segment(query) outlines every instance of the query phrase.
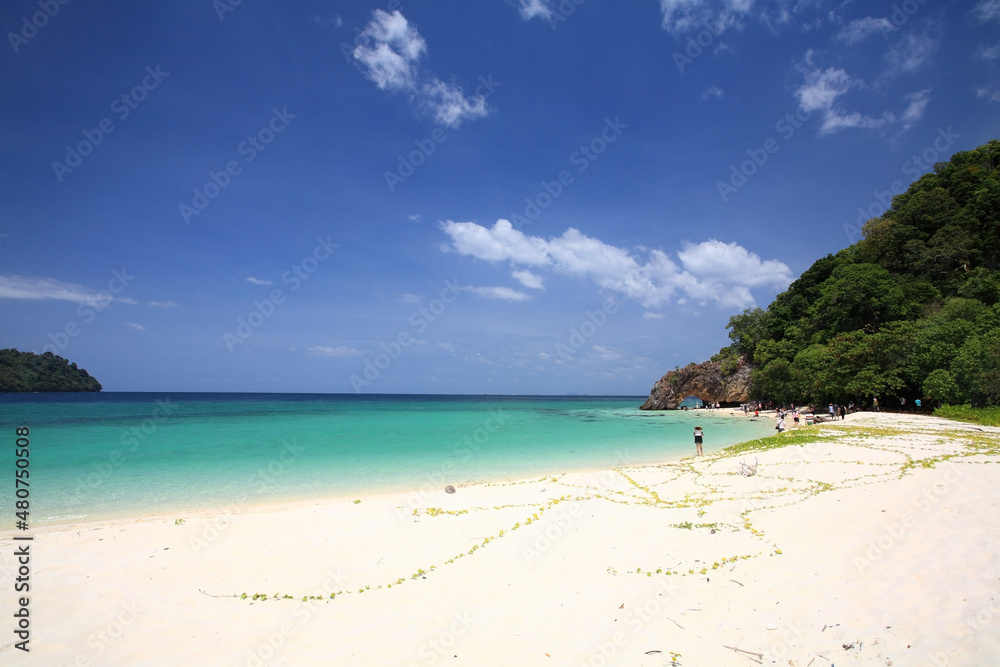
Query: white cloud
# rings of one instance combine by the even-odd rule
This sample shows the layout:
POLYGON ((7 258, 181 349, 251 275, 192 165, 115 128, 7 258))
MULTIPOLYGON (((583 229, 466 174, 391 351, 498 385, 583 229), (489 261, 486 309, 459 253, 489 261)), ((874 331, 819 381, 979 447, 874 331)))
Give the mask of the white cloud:
POLYGON ((831 67, 823 71, 817 68, 805 73, 806 81, 796 92, 801 108, 811 113, 818 111, 826 111, 833 107, 838 97, 860 84, 843 70, 831 67))
POLYGON ((374 10, 373 17, 359 37, 361 43, 354 49, 354 58, 367 68, 366 75, 381 89, 413 88, 416 73, 417 61, 426 50, 426 43, 416 30, 398 10, 390 14, 382 10, 374 10))
POLYGON ((544 290, 544 282, 542 277, 526 270, 517 270, 512 273, 512 276, 524 286, 531 289, 544 290))
POLYGON ((426 108, 431 116, 439 123, 448 127, 459 127, 464 120, 486 117, 487 113, 486 102, 482 95, 472 98, 467 98, 460 87, 453 84, 447 84, 437 79, 423 84, 421 104, 426 108))
POLYGON ((147 304, 151 307, 165 308, 164 309, 174 308, 178 307, 176 303, 171 301, 152 301, 147 304))
POLYGON ((939 46, 939 41, 927 34, 911 34, 907 35, 887 53, 886 58, 890 68, 887 74, 891 76, 903 73, 912 73, 919 69, 937 50, 939 46))
POLYGON ((0 276, 0 299, 37 300, 51 299, 69 301, 90 306, 105 306, 113 301, 122 303, 133 304, 137 303, 134 299, 121 297, 114 297, 106 290, 97 291, 80 285, 63 282, 49 278, 38 278, 15 275, 0 276))
POLYGON ((650 320, 654 320, 665 319, 665 315, 661 314, 647 311, 643 313, 643 319, 650 320))
POLYGON ((864 40, 875 33, 880 33, 885 37, 890 32, 897 29, 888 18, 878 18, 868 17, 852 21, 841 29, 836 36, 835 39, 842 41, 849 45, 854 45, 864 40))
POLYGON ((716 86, 712 86, 707 89, 703 91, 700 97, 702 101, 715 98, 719 98, 723 97, 724 91, 720 88, 716 86))
POLYGON ((831 67, 821 70, 811 64, 812 51, 806 54, 806 67, 802 70, 806 81, 795 93, 801 109, 811 114, 819 112, 822 117, 820 136, 830 134, 846 128, 857 128, 878 129, 891 123, 896 119, 886 111, 881 118, 875 118, 856 112, 847 112, 837 104, 837 100, 852 89, 863 85, 861 81, 850 76, 845 70, 831 67))
POLYGON ((130 327, 136 330, 141 331, 145 331, 145 327, 140 324, 132 322, 126 322, 125 324, 130 327))
POLYGON ((446 221, 441 227, 451 238, 455 250, 461 254, 468 255, 489 261, 511 260, 513 263, 540 266, 549 264, 545 241, 536 237, 529 237, 514 229, 509 221, 500 219, 491 230, 472 222, 458 222, 446 221))
POLYGON ((506 287, 462 287, 463 290, 484 298, 512 301, 525 301, 531 298, 528 294, 506 287))
POLYGON ((908 106, 902 115, 903 129, 908 129, 917 123, 923 116, 926 108, 930 100, 930 90, 926 89, 908 95, 904 98, 908 101, 908 106))
POLYGON ((530 20, 537 17, 547 20, 552 16, 553 11, 550 5, 554 0, 520 0, 519 10, 522 17, 526 20, 530 20))
POLYGON ((981 87, 974 90, 975 91, 977 99, 986 99, 991 103, 996 102, 1000 102, 1000 91, 990 87, 981 87))
POLYGON ((984 22, 991 20, 995 20, 1000 21, 1000 0, 982 0, 973 8, 973 14, 979 21, 984 22))
POLYGON ((608 361, 613 360, 619 360, 624 358, 623 354, 618 350, 613 348, 594 344, 592 350, 596 357, 602 360, 608 361))
POLYGON ((363 352, 352 347, 340 346, 333 347, 329 346, 313 346, 308 348, 309 352, 316 356, 347 357, 354 357, 363 356, 363 352))
POLYGON ((343 25, 343 20, 340 15, 330 16, 314 15, 308 19, 312 24, 322 27, 327 27, 332 26, 339 27, 343 25))
POLYGON ((426 41, 398 10, 388 13, 382 10, 374 10, 372 19, 358 38, 359 42, 352 55, 362 67, 367 77, 381 90, 406 92, 411 95, 418 108, 426 112, 437 122, 448 127, 457 128, 463 121, 482 117, 487 114, 485 96, 466 97, 461 87, 427 75, 421 76, 419 60, 427 51, 426 41))
POLYGON ((702 302, 713 302, 724 307, 746 307, 756 303, 749 291, 749 287, 785 288, 791 281, 791 270, 776 260, 765 261, 734 243, 728 244, 713 240, 698 244, 688 244, 677 255, 681 266, 660 250, 640 250, 638 254, 610 245, 570 227, 559 237, 548 239, 526 235, 514 229, 509 221, 500 219, 489 229, 475 223, 446 221, 441 228, 452 240, 451 250, 483 260, 494 262, 507 261, 514 265, 525 265, 591 281, 600 287, 635 300, 650 308, 670 302, 678 291, 702 302))
POLYGON ((773 2, 758 0, 658 0, 663 17, 662 27, 675 36, 687 36, 708 29, 716 39, 729 29, 741 30, 748 25, 760 24, 775 34, 789 26, 797 26, 803 31, 817 29, 823 25, 826 19, 821 6, 824 0, 780 0, 773 2))
POLYGON ((761 261, 760 257, 733 242, 728 244, 713 239, 697 244, 688 243, 677 254, 685 269, 704 280, 724 281, 735 275, 740 277, 742 283, 750 287, 780 285, 790 277, 790 269, 782 262, 775 260, 761 261))
POLYGON ((720 35, 729 27, 740 27, 742 19, 748 15, 753 7, 755 0, 659 0, 663 17, 663 28, 672 34, 679 35, 690 33, 698 30, 707 29, 716 35, 720 35))
POLYGON ((268 286, 273 284, 272 281, 266 280, 258 279, 254 277, 247 277, 247 281, 255 285, 264 286, 268 286))
POLYGON ((985 61, 993 61, 1000 60, 1000 43, 990 46, 982 45, 976 53, 976 58, 985 61))

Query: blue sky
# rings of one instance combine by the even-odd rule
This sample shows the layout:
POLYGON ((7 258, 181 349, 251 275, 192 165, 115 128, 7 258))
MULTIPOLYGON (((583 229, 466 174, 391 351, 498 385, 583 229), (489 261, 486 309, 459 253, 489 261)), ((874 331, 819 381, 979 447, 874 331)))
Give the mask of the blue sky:
POLYGON ((745 307, 765 306, 811 263, 858 240, 858 227, 935 162, 1000 136, 1000 0, 875 2, 808 0, 558 0, 274 2, 90 3, 46 1, 0 3, 0 133, 0 347, 56 352, 86 368, 110 391, 265 391, 413 393, 643 394, 673 366, 704 360, 728 342, 724 324, 745 307))

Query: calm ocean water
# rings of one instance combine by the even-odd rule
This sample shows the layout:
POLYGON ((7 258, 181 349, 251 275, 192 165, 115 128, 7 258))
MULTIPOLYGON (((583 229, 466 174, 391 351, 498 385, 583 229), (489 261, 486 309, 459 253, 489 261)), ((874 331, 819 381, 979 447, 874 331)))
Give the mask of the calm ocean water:
MULTIPOLYGON (((4 469, 14 471, 14 428, 27 425, 31 431, 31 523, 129 516, 285 500, 440 487, 470 480, 501 480, 669 460, 693 454, 692 431, 695 422, 706 428, 705 452, 774 432, 770 421, 713 416, 711 412, 643 412, 637 409, 646 397, 391 396, 290 394, 99 393, 93 394, 0 394, 0 430, 7 439, 4 469)), ((0 499, 5 524, 14 520, 10 493, 0 499)))

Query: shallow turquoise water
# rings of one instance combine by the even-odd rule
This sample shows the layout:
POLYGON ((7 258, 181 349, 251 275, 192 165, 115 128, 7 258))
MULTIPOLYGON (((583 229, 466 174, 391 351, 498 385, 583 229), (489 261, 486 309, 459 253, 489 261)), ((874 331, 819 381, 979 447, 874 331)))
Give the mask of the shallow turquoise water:
MULTIPOLYGON (((14 429, 19 425, 31 428, 31 523, 136 515, 188 509, 250 505, 268 501, 441 487, 469 480, 513 479, 632 464, 659 462, 693 454, 693 424, 705 427, 705 452, 772 433, 771 421, 714 416, 708 411, 643 412, 637 409, 645 397, 596 397, 409 396, 101 393, 97 394, 0 394, 0 431, 9 441, 3 467, 14 471, 14 429)), ((4 525, 13 523, 13 493, 0 496, 4 525)))

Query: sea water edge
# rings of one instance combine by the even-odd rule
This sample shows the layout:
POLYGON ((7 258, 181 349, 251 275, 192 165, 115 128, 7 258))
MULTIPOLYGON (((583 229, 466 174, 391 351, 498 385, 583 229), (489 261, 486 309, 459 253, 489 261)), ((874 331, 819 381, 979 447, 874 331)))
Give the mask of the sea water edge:
POLYGON ((771 422, 720 415, 708 410, 645 412, 638 409, 645 397, 284 394, 104 393, 94 394, 0 394, 0 425, 11 434, 18 425, 31 427, 33 523, 58 523, 229 508, 237 511, 278 503, 429 490, 470 481, 511 481, 565 473, 661 463, 693 455, 691 431, 696 422, 706 429, 706 453, 771 433, 771 422))

